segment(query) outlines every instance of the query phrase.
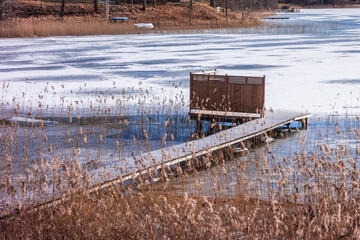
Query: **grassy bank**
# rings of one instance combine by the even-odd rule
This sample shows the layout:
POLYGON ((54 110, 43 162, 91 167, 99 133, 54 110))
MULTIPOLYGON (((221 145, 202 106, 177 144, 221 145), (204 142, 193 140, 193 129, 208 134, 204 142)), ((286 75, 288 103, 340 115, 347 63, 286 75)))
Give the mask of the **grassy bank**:
MULTIPOLYGON (((264 13, 233 13, 229 11, 228 20, 224 11, 219 12, 215 9, 201 3, 194 3, 192 14, 192 21, 190 25, 189 21, 188 4, 184 3, 175 5, 169 4, 156 7, 148 7, 146 12, 142 10, 140 5, 135 5, 131 12, 130 7, 127 3, 120 6, 112 6, 110 10, 110 17, 129 17, 129 21, 113 23, 104 20, 103 15, 103 8, 98 15, 91 11, 91 5, 86 5, 80 8, 78 6, 72 12, 70 4, 68 12, 63 19, 59 18, 58 13, 53 11, 59 7, 51 4, 45 4, 43 10, 29 13, 30 10, 17 11, 12 18, 7 18, 2 22, 0 22, 0 38, 19 37, 35 37, 58 36, 100 35, 126 34, 133 33, 156 32, 165 30, 187 30, 217 28, 246 27, 254 26, 261 23, 260 18, 264 13), (134 23, 145 23, 154 23, 154 29, 143 29, 134 27, 134 23)), ((34 6, 33 8, 37 9, 39 8, 34 6)))
POLYGON ((249 27, 258 25, 261 21, 256 21, 244 23, 241 24, 235 21, 226 22, 226 20, 218 21, 195 21, 194 19, 192 26, 187 23, 171 22, 173 21, 155 23, 153 29, 136 28, 133 23, 113 23, 101 20, 93 19, 87 19, 70 17, 63 20, 49 18, 33 19, 19 19, 0 23, 1 27, 0 32, 0 38, 34 37, 65 36, 103 35, 111 35, 141 33, 158 33, 170 31, 197 30, 216 28, 226 28, 249 27))

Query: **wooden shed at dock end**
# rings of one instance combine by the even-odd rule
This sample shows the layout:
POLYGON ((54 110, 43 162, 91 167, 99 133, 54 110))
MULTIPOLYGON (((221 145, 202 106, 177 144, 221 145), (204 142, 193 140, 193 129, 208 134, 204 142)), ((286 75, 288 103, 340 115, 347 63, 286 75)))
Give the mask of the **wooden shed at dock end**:
POLYGON ((201 116, 203 117, 224 118, 238 119, 263 117, 264 113, 265 95, 265 76, 261 77, 243 76, 217 75, 215 70, 211 72, 205 72, 194 74, 190 72, 190 117, 195 118, 201 116))

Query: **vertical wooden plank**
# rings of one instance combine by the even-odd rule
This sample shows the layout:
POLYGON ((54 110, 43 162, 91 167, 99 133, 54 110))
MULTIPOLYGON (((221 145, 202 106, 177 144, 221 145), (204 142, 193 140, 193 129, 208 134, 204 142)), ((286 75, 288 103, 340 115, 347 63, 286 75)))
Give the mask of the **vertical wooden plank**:
POLYGON ((231 111, 228 109, 232 109, 230 101, 230 96, 229 98, 230 91, 229 86, 230 88, 229 83, 229 79, 227 73, 225 76, 224 82, 223 86, 224 85, 225 101, 224 111, 231 111))
POLYGON ((248 99, 249 95, 248 97, 248 79, 246 76, 246 79, 244 91, 245 97, 244 106, 244 110, 245 112, 249 112, 248 105, 248 101, 249 103, 248 99))
POLYGON ((262 117, 264 116, 265 102, 265 75, 263 75, 262 88, 262 117))
POLYGON ((225 97, 224 101, 223 108, 224 111, 228 111, 229 100, 228 97, 229 92, 228 91, 228 85, 226 81, 226 77, 227 78, 225 75, 224 83, 222 85, 224 94, 223 94, 225 97))
POLYGON ((194 88, 193 83, 193 77, 191 71, 190 73, 190 92, 189 96, 190 100, 189 98, 190 102, 190 111, 194 108, 193 101, 194 101, 193 98, 194 93, 193 95, 194 88))
POLYGON ((263 111, 265 103, 265 75, 261 78, 255 79, 257 78, 246 77, 242 78, 246 81, 240 82, 230 82, 230 76, 226 74, 225 76, 209 75, 204 75, 204 81, 194 80, 197 75, 190 73, 190 109, 195 109, 193 108, 208 110, 225 111, 238 112, 259 113, 263 114, 263 111))
MULTIPOLYGON (((206 97, 209 97, 210 98, 207 104, 206 103, 206 108, 207 110, 211 110, 213 108, 212 103, 213 102, 212 95, 212 88, 210 80, 210 75, 208 75, 207 78, 207 84, 206 97)), ((205 100, 206 102, 206 99, 205 100)))
POLYGON ((234 85, 230 83, 229 82, 228 80, 227 92, 228 94, 227 98, 228 97, 227 103, 228 102, 227 110, 231 112, 234 112, 235 107, 236 103, 233 100, 233 98, 236 94, 236 90, 235 92, 234 85))

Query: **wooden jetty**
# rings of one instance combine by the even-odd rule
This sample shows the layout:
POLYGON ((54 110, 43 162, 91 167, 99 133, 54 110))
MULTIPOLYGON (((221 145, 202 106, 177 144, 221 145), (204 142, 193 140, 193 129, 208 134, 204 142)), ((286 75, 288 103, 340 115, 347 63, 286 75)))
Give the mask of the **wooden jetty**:
MULTIPOLYGON (((287 126, 290 131, 291 122, 301 122, 302 128, 306 128, 308 124, 309 113, 280 112, 266 111, 264 106, 265 98, 265 76, 261 77, 253 77, 218 75, 217 76, 216 71, 208 73, 190 74, 190 117, 197 121, 197 131, 201 131, 201 121, 210 121, 214 123, 229 122, 233 122, 233 127, 203 138, 164 148, 131 157, 125 158, 107 166, 92 171, 88 174, 90 181, 87 191, 91 193, 109 187, 113 185, 122 183, 129 184, 140 177, 144 176, 150 178, 159 176, 159 170, 166 169, 185 163, 190 160, 203 156, 228 147, 235 146, 239 144, 243 146, 245 141, 259 136, 271 136, 272 131, 280 127, 287 126)), ((54 199, 33 208, 39 208, 51 206, 67 199, 67 196, 54 199)), ((52 191, 50 188, 45 190, 50 197, 52 191)))
MULTIPOLYGON (((114 185, 128 182, 142 176, 152 176, 158 174, 159 170, 180 164, 207 154, 211 154, 215 151, 238 144, 255 137, 263 135, 271 136, 271 131, 277 128, 285 126, 289 127, 292 122, 301 122, 302 127, 307 128, 308 120, 311 114, 307 113, 281 112, 275 112, 265 111, 263 117, 256 119, 200 139, 187 142, 177 145, 160 149, 137 156, 125 159, 101 168, 89 172, 90 186, 87 190, 90 193, 98 191, 114 185)), ((50 207, 67 200, 68 196, 55 198, 31 208, 34 210, 46 207, 50 207)), ((52 189, 43 189, 51 197, 52 189)), ((2 218, 10 215, 0 216, 2 218)))
POLYGON ((208 72, 203 72, 195 74, 190 73, 190 117, 197 122, 197 132, 201 132, 201 121, 210 121, 214 123, 232 122, 234 127, 203 138, 150 152, 111 165, 106 168, 106 179, 102 178, 105 169, 99 169, 92 172, 93 185, 94 183, 93 191, 104 188, 114 184, 134 179, 143 175, 151 175, 161 169, 176 165, 212 152, 244 142, 249 139, 262 135, 269 136, 271 131, 282 126, 286 126, 290 129, 290 124, 295 121, 300 121, 303 127, 307 127, 308 119, 311 114, 303 113, 277 112, 265 111, 265 76, 261 77, 217 75, 216 70, 208 72), (135 165, 123 165, 130 162, 135 163, 135 165))
POLYGON ((150 175, 160 169, 179 164, 206 154, 210 154, 215 151, 241 143, 249 139, 266 134, 268 137, 271 131, 280 127, 285 126, 289 127, 292 122, 300 122, 303 128, 307 128, 308 120, 311 114, 307 113, 281 112, 274 112, 266 111, 263 118, 256 119, 203 138, 173 146, 161 149, 137 156, 133 159, 124 159, 123 161, 115 163, 103 168, 91 172, 94 186, 90 191, 94 191, 127 181, 146 174, 150 175), (139 165, 129 166, 124 170, 123 162, 132 162, 135 160, 139 165), (107 176, 105 180, 103 176, 107 176))

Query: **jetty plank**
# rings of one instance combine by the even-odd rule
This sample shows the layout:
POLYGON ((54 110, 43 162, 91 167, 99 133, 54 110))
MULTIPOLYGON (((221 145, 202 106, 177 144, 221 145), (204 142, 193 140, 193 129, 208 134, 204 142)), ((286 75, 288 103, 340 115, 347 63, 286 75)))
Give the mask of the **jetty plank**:
POLYGON ((191 141, 136 156, 132 159, 127 159, 110 165, 104 168, 100 168, 91 172, 93 186, 92 191, 108 187, 108 186, 125 181, 146 173, 189 160, 190 159, 233 145, 263 134, 269 131, 291 123, 295 121, 306 121, 312 115, 308 113, 280 112, 271 112, 267 111, 263 118, 259 118, 206 137, 201 139, 191 141), (127 164, 130 162, 135 162, 135 165, 127 164), (106 170, 106 179, 103 177, 106 170))
MULTIPOLYGON (((121 159, 117 162, 101 168, 89 172, 90 184, 86 190, 90 193, 95 192, 108 187, 131 180, 144 174, 150 173, 159 169, 178 164, 186 161, 238 143, 242 145, 243 141, 259 136, 279 127, 287 125, 295 121, 300 121, 305 127, 311 114, 307 113, 275 112, 266 111, 264 117, 256 119, 209 136, 204 138, 164 148, 129 158, 121 159)), ((34 211, 47 207, 51 207, 68 200, 70 196, 54 196, 51 187, 45 187, 44 190, 46 196, 42 197, 43 202, 39 203, 39 198, 32 194, 28 196, 30 202, 38 203, 37 205, 32 206, 31 210, 34 211)), ((17 211, 9 209, 0 213, 0 219, 10 216, 17 211)))

